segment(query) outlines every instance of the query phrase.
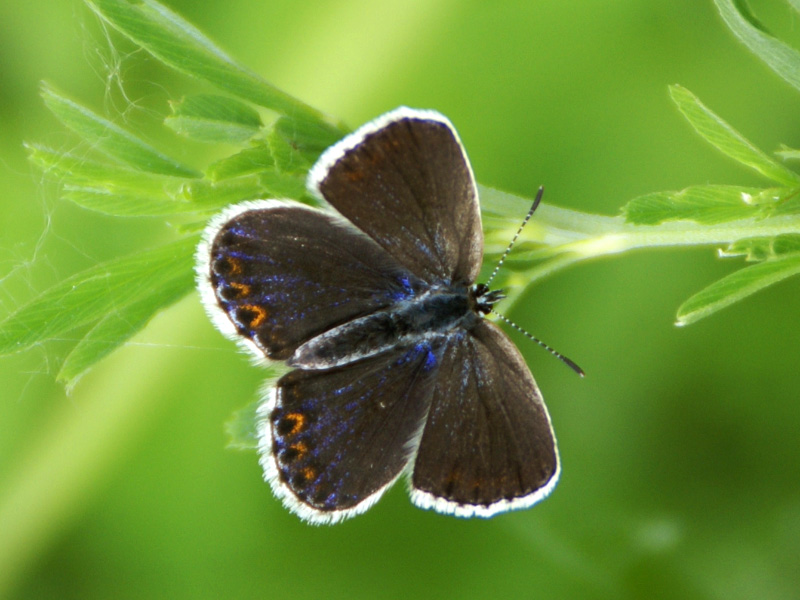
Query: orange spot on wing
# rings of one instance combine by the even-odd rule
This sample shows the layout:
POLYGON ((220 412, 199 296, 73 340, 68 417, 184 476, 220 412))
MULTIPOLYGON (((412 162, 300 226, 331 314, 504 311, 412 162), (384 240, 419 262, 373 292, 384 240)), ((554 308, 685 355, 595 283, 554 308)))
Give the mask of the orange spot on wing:
POLYGON ((281 433, 286 437, 290 437, 296 435, 305 428, 307 421, 306 417, 301 413, 294 412, 294 413, 285 414, 279 423, 279 433, 281 433))
POLYGON ((289 447, 292 451, 296 453, 296 457, 299 459, 303 458, 308 451, 308 445, 301 441, 293 444, 289 447))
POLYGON ((231 258, 229 260, 231 267, 231 274, 236 275, 241 274, 243 270, 242 264, 240 260, 231 258))
POLYGON ((247 313, 242 320, 248 320, 247 326, 251 328, 256 328, 263 324, 266 320, 268 315, 266 309, 261 306, 247 304, 249 305, 243 305, 239 307, 239 311, 247 313))
POLYGON ((251 291, 251 286, 247 285, 247 284, 235 282, 231 282, 228 286, 236 290, 238 297, 242 297, 245 296, 250 295, 251 291))

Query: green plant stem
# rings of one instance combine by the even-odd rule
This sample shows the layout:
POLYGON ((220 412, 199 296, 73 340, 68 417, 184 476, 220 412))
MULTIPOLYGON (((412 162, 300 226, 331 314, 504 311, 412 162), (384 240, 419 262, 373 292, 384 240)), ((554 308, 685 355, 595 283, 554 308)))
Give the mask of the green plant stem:
MULTIPOLYGON (((788 215, 759 219, 745 219, 712 225, 700 224, 690 221, 672 221, 654 225, 635 225, 628 223, 620 216, 613 217, 593 214, 542 204, 522 237, 523 241, 540 243, 544 246, 534 254, 543 260, 536 265, 508 277, 510 300, 515 301, 524 287, 584 260, 619 254, 639 249, 682 246, 713 246, 726 245, 745 238, 769 237, 800 232, 800 216, 788 215)), ((509 200, 519 207, 525 206, 528 200, 487 188, 481 189, 487 213, 501 213, 507 218, 509 200)), ((510 239, 513 227, 492 233, 492 239, 510 239)))

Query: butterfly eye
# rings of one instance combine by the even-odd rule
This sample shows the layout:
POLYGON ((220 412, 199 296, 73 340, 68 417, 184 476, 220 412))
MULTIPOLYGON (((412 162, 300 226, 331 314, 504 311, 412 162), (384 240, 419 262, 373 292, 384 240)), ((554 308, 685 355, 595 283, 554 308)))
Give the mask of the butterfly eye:
POLYGON ((476 298, 480 298, 486 294, 489 290, 488 284, 483 283, 478 283, 473 287, 473 292, 476 298))

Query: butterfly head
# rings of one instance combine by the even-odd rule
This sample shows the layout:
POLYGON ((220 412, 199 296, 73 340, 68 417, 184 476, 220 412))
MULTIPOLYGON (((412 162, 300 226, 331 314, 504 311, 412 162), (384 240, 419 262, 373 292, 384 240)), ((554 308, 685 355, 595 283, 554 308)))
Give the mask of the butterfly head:
POLYGON ((475 310, 480 313, 485 315, 490 313, 493 309, 493 305, 506 297, 505 293, 501 290, 491 290, 487 284, 483 283, 478 283, 471 287, 471 296, 474 302, 475 310))

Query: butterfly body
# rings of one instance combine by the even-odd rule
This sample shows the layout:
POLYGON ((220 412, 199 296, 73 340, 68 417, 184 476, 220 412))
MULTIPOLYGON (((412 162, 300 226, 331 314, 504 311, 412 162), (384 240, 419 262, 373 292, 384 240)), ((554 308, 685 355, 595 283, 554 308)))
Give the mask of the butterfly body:
POLYGON ((469 163, 453 126, 439 113, 401 108, 376 119, 328 149, 310 171, 308 188, 336 210, 318 210, 290 200, 267 200, 243 203, 225 211, 210 223, 198 254, 198 286, 207 309, 218 328, 259 357, 286 362, 292 370, 269 384, 258 414, 259 455, 266 479, 288 508, 310 523, 334 523, 367 510, 404 472, 408 477, 412 500, 417 506, 463 517, 486 516, 531 505, 549 495, 561 472, 555 438, 540 392, 522 356, 504 332, 485 317, 503 294, 475 282, 482 263, 483 239, 476 186, 469 163))
POLYGON ((310 340, 299 347, 287 362, 289 366, 308 369, 336 367, 386 351, 398 346, 410 346, 423 341, 439 346, 437 340, 451 334, 453 330, 471 329, 479 318, 474 297, 470 289, 463 286, 449 286, 442 288, 433 288, 416 297, 401 300, 393 306, 340 325, 310 340))

